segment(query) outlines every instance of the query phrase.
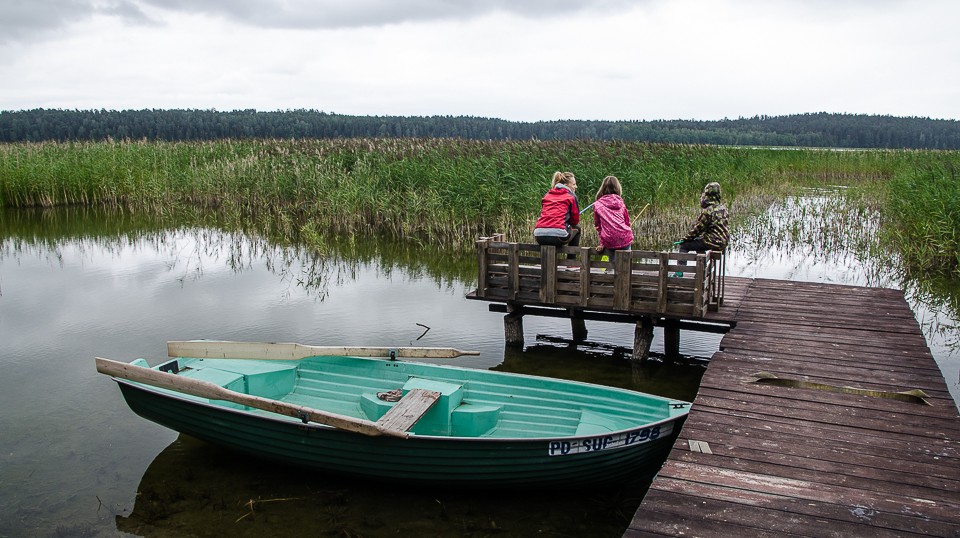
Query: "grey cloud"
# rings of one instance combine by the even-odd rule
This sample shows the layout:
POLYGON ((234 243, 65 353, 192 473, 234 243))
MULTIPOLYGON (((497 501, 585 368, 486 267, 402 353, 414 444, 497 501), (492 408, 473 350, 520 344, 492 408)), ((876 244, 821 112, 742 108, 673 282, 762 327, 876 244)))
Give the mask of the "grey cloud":
POLYGON ((158 23, 145 14, 137 4, 129 0, 92 1, 88 0, 0 0, 0 44, 44 39, 54 36, 56 32, 71 23, 78 22, 97 14, 117 16, 130 24, 154 24, 158 23))
POLYGON ((253 26, 275 28, 326 28, 372 26, 417 21, 465 19, 499 11, 534 17, 543 17, 580 11, 618 9, 638 3, 646 3, 647 0, 493 0, 481 1, 459 0, 195 0, 141 0, 143 4, 169 10, 198 13, 223 17, 253 26))
POLYGON ((147 15, 138 5, 131 1, 127 0, 119 0, 100 7, 96 11, 103 14, 116 16, 120 18, 127 24, 135 25, 154 26, 161 23, 147 15))
POLYGON ((86 18, 94 12, 94 7, 88 0, 4 0, 0 4, 0 42, 24 40, 33 36, 61 28, 67 22, 86 18))

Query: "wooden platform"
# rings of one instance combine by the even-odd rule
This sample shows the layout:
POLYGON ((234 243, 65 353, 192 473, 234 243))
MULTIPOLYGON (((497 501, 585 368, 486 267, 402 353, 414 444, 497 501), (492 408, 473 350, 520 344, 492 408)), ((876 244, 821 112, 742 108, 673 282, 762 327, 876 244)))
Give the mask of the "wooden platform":
POLYGON ((960 415, 903 294, 895 290, 769 280, 728 279, 725 307, 706 316, 724 316, 734 326, 723 339, 704 376, 698 396, 669 459, 653 483, 624 537, 694 536, 701 537, 849 537, 960 536, 960 415), (890 392, 921 389, 931 405, 848 393, 755 383, 758 372, 815 384, 890 392))
POLYGON ((585 247, 560 247, 503 241, 503 235, 481 238, 476 243, 478 258, 478 288, 468 298, 520 306, 566 308, 578 318, 580 312, 607 312, 676 319, 698 319, 721 308, 725 291, 723 252, 689 253, 617 250, 612 260, 601 257, 594 249, 585 247))

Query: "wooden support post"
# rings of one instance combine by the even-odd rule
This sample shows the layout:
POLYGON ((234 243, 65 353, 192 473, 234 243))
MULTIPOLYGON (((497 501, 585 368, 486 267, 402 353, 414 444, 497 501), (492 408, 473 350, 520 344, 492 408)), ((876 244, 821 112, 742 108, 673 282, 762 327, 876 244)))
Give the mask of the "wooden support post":
POLYGON ((547 304, 554 304, 556 296, 557 274, 557 260, 556 247, 551 245, 541 246, 541 273, 540 296, 540 302, 547 304))
POLYGON ((585 325, 585 321, 582 317, 578 317, 575 312, 571 309, 571 323, 572 337, 575 342, 581 342, 587 340, 588 331, 585 325))
POLYGON ((667 290, 668 262, 668 252, 661 252, 659 262, 659 280, 657 304, 657 313, 665 313, 667 304, 667 290))
POLYGON ((619 310, 629 310, 631 299, 631 284, 632 274, 631 267, 632 253, 629 251, 615 251, 615 256, 614 265, 615 269, 614 288, 614 309, 619 310))
POLYGON ((697 254, 694 284, 694 294, 692 314, 695 317, 703 317, 705 312, 704 305, 704 286, 706 262, 706 254, 697 254))
POLYGON ((652 319, 645 317, 636 323, 634 339, 634 346, 631 359, 637 361, 642 361, 648 358, 651 344, 653 339, 654 327, 652 319))
POLYGON ((522 307, 513 307, 508 304, 508 309, 513 310, 504 317, 505 344, 508 346, 517 346, 522 347, 524 344, 523 325, 522 321, 523 315, 522 307))
POLYGON ((726 261, 727 247, 721 253, 720 273, 719 284, 719 296, 718 303, 721 307, 723 305, 724 295, 725 273, 726 269, 726 261))
POLYGON ((519 292, 519 243, 510 243, 508 247, 508 300, 516 300, 519 292))
POLYGON ((671 321, 667 321, 664 325, 664 352, 666 356, 671 357, 679 356, 680 342, 680 329, 678 323, 671 321))
POLYGON ((483 238, 475 243, 478 250, 478 278, 477 297, 485 297, 488 286, 488 257, 487 243, 489 242, 489 238, 483 238))
POLYGON ((591 280, 590 265, 590 253, 591 249, 587 247, 581 247, 580 252, 580 306, 584 307, 588 306, 590 295, 590 284, 591 280))

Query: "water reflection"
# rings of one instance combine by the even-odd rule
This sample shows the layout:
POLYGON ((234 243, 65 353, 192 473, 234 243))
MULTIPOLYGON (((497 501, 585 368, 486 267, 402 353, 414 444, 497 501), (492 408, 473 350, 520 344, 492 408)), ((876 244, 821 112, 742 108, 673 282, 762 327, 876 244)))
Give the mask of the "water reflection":
MULTIPOLYGON (((168 339, 292 341, 320 345, 432 346, 479 350, 482 356, 451 359, 446 364, 572 379, 693 400, 708 357, 717 349, 718 335, 682 331, 680 360, 662 357, 662 330, 655 331, 652 359, 636 366, 625 359, 633 343, 632 325, 588 322, 589 341, 571 343, 569 321, 546 318, 524 320, 529 345, 523 350, 504 348, 502 317, 463 297, 475 287, 476 263, 474 255, 371 237, 325 237, 322 244, 292 244, 264 229, 239 229, 208 223, 84 208, 0 212, 0 391, 0 536, 88 536, 121 532, 144 536, 239 534, 384 535, 424 534, 485 536, 508 530, 510 535, 620 535, 641 498, 644 488, 515 496, 507 492, 484 494, 450 491, 424 493, 318 475, 233 455, 143 420, 129 412, 114 383, 93 371, 94 355, 123 360, 144 357, 153 365, 164 359, 168 339)), ((812 192, 809 196, 784 201, 737 229, 727 268, 731 275, 904 288, 955 399, 960 399, 959 282, 931 275, 912 275, 898 269, 896 257, 869 247, 878 217, 865 203, 847 211, 842 192, 812 192), (833 224, 847 217, 843 231, 833 224), (850 217, 829 216, 845 210, 850 217)))
POLYGON ((494 370, 558 378, 570 378, 585 382, 656 394, 666 397, 691 402, 696 396, 700 381, 708 363, 708 359, 691 356, 668 357, 662 353, 653 352, 646 361, 631 361, 632 348, 601 342, 578 342, 569 338, 547 335, 537 335, 535 344, 522 349, 505 347, 503 362, 490 369, 494 370), (562 362, 557 360, 558 352, 563 354, 562 362))
POLYGON ((728 275, 894 288, 902 290, 918 321, 954 400, 960 404, 960 280, 950 275, 916 273, 904 265, 898 254, 881 248, 879 238, 882 216, 876 204, 868 197, 853 189, 838 187, 830 189, 808 189, 796 197, 777 201, 765 212, 743 220, 733 234, 728 264, 728 275))
MULTIPOLYGON (((598 528, 598 535, 620 536, 642 495, 642 489, 600 490, 575 496, 568 492, 546 492, 538 496, 457 492, 410 493, 318 476, 238 458, 209 477, 201 470, 229 457, 207 445, 193 445, 178 462, 185 469, 188 461, 206 462, 189 472, 150 471, 178 448, 176 433, 136 417, 126 406, 113 382, 93 370, 94 355, 128 361, 141 356, 154 365, 165 359, 166 340, 201 338, 230 340, 289 341, 323 345, 444 346, 481 351, 480 357, 459 357, 442 363, 488 369, 505 363, 501 315, 488 313, 485 304, 463 298, 475 285, 475 259, 424 247, 356 238, 328 239, 325 252, 270 242, 256 233, 243 234, 212 228, 167 228, 121 216, 75 211, 33 212, 27 216, 3 211, 0 250, 0 368, 0 432, 0 536, 82 536, 113 534, 118 523, 125 533, 168 536, 234 533, 248 525, 276 526, 277 534, 291 534, 325 519, 329 492, 343 490, 349 501, 346 516, 332 515, 368 535, 376 535, 379 520, 392 535, 442 527, 445 535, 484 535, 506 527, 512 536, 598 528), (288 501, 255 501, 304 497, 312 491, 317 505, 289 504, 301 511, 279 522, 268 513, 287 509, 288 501), (252 501, 255 512, 243 520, 243 503, 252 501), (399 508, 384 507, 386 495, 399 508)), ((510 370, 616 385, 633 375, 625 360, 600 353, 593 364, 589 353, 554 345, 531 346, 536 360, 506 363, 510 370)), ((632 326, 587 322, 593 340, 624 348, 632 345, 632 326)), ((569 337, 569 325, 544 318, 527 323, 529 333, 569 337)), ((678 397, 672 381, 646 371, 652 392, 678 397)), ((339 532, 340 527, 312 526, 312 533, 339 532)))
POLYGON ((142 537, 197 536, 345 536, 381 537, 412 536, 569 536, 587 533, 591 536, 620 536, 640 501, 646 484, 590 491, 550 491, 515 493, 508 491, 483 492, 413 488, 315 473, 248 458, 182 435, 156 456, 140 480, 132 513, 116 515, 116 529, 142 537))

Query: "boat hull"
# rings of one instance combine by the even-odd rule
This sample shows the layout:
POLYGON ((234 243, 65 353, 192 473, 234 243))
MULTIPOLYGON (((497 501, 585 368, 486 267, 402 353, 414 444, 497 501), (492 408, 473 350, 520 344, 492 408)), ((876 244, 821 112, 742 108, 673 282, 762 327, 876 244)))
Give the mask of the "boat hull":
POLYGON ((294 466, 332 473, 405 483, 427 484, 463 488, 548 488, 611 484, 651 479, 660 469, 675 441, 686 415, 671 417, 631 431, 591 436, 523 439, 474 438, 414 435, 406 439, 384 436, 368 436, 313 423, 306 424, 184 398, 168 392, 118 379, 123 396, 132 410, 142 417, 179 432, 232 450, 294 466))

